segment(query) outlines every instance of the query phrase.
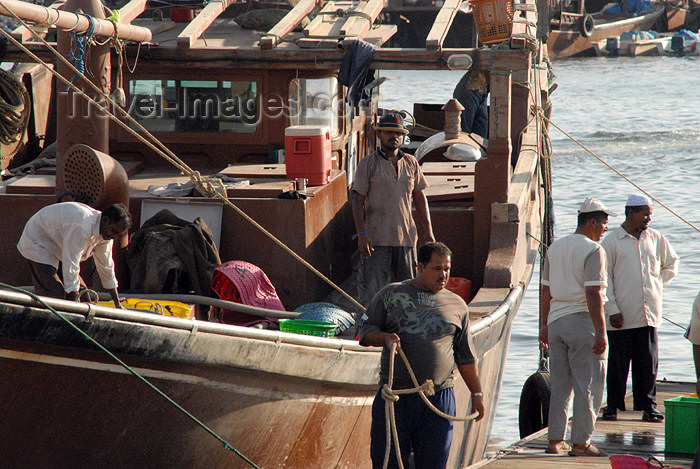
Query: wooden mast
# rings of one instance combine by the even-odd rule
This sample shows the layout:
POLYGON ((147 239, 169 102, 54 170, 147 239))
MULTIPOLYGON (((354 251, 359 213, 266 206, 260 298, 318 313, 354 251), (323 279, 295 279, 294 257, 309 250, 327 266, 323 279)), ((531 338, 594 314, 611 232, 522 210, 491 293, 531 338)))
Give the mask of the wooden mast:
MULTIPOLYGON (((56 4, 49 8, 17 0, 4 0, 0 5, 0 15, 11 17, 15 15, 24 20, 39 25, 48 25, 78 33, 87 31, 90 27, 90 20, 84 15, 76 14, 77 9, 81 8, 84 13, 90 14, 93 18, 94 34, 102 38, 114 36, 115 26, 111 21, 106 20, 102 7, 99 8, 99 13, 90 13, 82 7, 70 8, 78 2, 70 1, 63 6, 56 4)), ((152 40, 152 34, 149 29, 127 24, 118 24, 117 38, 137 42, 147 42, 152 40)), ((17 34, 22 38, 29 37, 21 31, 17 34)), ((86 9, 89 2, 86 2, 86 9)))

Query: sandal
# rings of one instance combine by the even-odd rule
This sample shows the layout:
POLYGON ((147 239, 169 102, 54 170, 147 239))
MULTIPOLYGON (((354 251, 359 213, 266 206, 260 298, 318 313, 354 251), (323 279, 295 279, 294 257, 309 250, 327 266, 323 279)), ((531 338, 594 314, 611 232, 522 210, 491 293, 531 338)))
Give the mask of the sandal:
POLYGON ((553 447, 549 446, 545 449, 545 453, 552 454, 564 454, 570 451, 572 448, 570 445, 565 442, 563 442, 558 446, 553 447))
POLYGON ((567 453, 571 456, 586 456, 597 457, 608 456, 605 452, 599 449, 590 442, 584 449, 579 449, 573 448, 567 453))

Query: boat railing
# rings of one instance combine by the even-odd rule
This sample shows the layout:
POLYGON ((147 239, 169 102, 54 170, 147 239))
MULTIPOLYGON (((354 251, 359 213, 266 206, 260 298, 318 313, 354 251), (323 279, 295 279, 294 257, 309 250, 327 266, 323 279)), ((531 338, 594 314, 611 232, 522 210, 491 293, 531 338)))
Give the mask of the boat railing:
POLYGON ((474 356, 480 357, 500 341, 508 326, 514 317, 513 310, 520 303, 524 291, 521 285, 512 287, 505 298, 492 312, 473 322, 470 328, 470 347, 474 356))
POLYGON ((63 314, 72 315, 78 315, 88 320, 102 319, 120 321, 187 331, 194 333, 206 333, 294 345, 309 346, 324 349, 360 352, 376 352, 378 348, 361 346, 355 341, 337 338, 326 338, 268 330, 223 324, 166 316, 150 313, 142 313, 130 310, 124 310, 96 305, 42 297, 43 304, 24 293, 4 290, 0 290, 0 302, 47 310, 46 304, 63 314))

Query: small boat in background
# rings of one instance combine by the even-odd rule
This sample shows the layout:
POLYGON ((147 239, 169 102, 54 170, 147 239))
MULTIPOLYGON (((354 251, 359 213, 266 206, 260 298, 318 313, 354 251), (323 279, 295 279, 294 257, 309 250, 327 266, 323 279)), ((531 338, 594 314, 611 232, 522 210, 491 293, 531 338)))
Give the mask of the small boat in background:
POLYGON ((667 54, 671 51, 672 35, 665 33, 661 35, 655 31, 628 31, 617 37, 613 37, 593 43, 597 56, 617 57, 624 56, 630 57, 645 56, 658 56, 667 54))
POLYGON ((617 37, 628 31, 658 29, 665 13, 665 7, 661 4, 646 4, 634 9, 627 4, 607 3, 591 0, 572 3, 575 7, 567 7, 565 2, 552 5, 550 1, 551 16, 550 31, 546 41, 552 59, 580 56, 596 56, 601 41, 617 37))
POLYGON ((672 38, 670 47, 667 53, 677 56, 696 55, 700 54, 700 34, 684 29, 674 34, 672 38))

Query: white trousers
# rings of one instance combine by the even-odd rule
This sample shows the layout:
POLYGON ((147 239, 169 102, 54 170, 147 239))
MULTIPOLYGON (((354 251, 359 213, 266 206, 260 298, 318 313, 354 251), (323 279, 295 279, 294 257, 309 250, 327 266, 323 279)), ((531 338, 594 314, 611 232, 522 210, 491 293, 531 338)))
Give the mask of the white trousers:
POLYGON ((589 443, 602 399, 606 372, 607 350, 600 356, 592 353, 595 337, 595 331, 589 312, 581 312, 561 317, 548 326, 548 330, 551 389, 548 432, 550 440, 565 440, 570 401, 573 393, 573 412, 571 428, 571 443, 578 445, 585 445, 589 443))

